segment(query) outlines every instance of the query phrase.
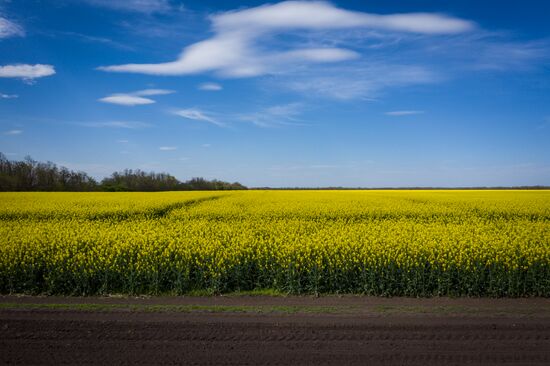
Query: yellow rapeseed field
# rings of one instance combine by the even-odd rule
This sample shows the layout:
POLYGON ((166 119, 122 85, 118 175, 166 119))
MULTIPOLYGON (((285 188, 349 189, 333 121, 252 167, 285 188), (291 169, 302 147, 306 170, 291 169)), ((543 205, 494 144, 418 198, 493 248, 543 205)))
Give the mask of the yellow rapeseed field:
POLYGON ((550 296, 550 191, 522 191, 426 190, 402 191, 381 190, 377 191, 256 191, 133 193, 0 193, 0 293, 94 294, 117 293, 140 294, 180 294, 201 291, 214 293, 263 289, 272 289, 289 293, 357 293, 383 295, 431 296, 435 295, 504 296, 550 296))

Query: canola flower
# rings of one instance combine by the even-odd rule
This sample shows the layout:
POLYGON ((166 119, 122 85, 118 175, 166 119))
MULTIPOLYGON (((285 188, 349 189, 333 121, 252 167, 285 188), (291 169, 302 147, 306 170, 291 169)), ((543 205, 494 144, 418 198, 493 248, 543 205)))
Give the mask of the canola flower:
POLYGON ((356 293, 390 296, 404 295, 409 296, 550 296, 550 191, 260 191, 214 192, 112 193, 0 193, 0 293, 94 294, 120 293, 135 294, 183 294, 199 290, 215 293, 261 289, 274 289, 289 293, 356 293))

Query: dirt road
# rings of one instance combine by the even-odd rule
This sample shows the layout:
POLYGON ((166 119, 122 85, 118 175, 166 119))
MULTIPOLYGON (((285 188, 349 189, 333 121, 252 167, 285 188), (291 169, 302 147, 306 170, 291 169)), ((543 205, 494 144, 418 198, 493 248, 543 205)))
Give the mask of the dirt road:
POLYGON ((194 365, 280 365, 284 364, 303 365, 493 365, 550 365, 550 301, 545 299, 494 300, 484 299, 386 299, 359 297, 328 297, 324 298, 292 297, 287 298, 247 297, 122 299, 118 298, 49 298, 0 296, 0 365, 84 364, 171 365, 175 364, 194 365))

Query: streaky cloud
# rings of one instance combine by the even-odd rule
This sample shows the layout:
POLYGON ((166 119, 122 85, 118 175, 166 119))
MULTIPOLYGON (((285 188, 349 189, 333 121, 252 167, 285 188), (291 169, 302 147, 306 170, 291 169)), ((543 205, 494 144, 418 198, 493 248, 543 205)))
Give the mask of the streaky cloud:
POLYGON ((391 116, 405 116, 423 114, 424 112, 425 111, 417 110, 401 110, 397 111, 390 111, 385 113, 386 115, 391 116))
POLYGON ((200 90, 209 91, 219 91, 223 89, 223 88, 220 84, 216 83, 208 82, 210 83, 203 83, 198 86, 199 91, 200 90))
POLYGON ((172 111, 172 114, 188 119, 193 120, 207 122, 223 128, 225 124, 212 117, 209 113, 198 109, 192 108, 187 109, 180 109, 172 111))
POLYGON ((12 37, 17 37, 15 36, 21 37, 25 36, 25 32, 23 28, 18 24, 0 15, 0 39, 12 37))
POLYGON ((113 10, 124 11, 137 12, 150 14, 153 13, 162 13, 170 11, 172 8, 168 0, 82 0, 90 5, 108 8, 113 10))
POLYGON ((132 129, 141 129, 151 127, 152 125, 147 123, 134 121, 104 121, 100 122, 83 122, 78 124, 85 127, 98 128, 111 128, 132 129))
POLYGON ((118 94, 111 95, 97 100, 104 103, 116 104, 119 105, 127 106, 146 105, 156 103, 154 100, 134 95, 118 94))
POLYGON ((147 105, 156 103, 154 99, 146 98, 146 96, 150 96, 165 95, 174 93, 176 92, 172 90, 160 89, 146 89, 128 93, 120 93, 112 94, 108 96, 98 99, 98 101, 105 103, 115 104, 125 106, 147 105))
POLYGON ((50 76, 56 74, 55 69, 52 65, 42 64, 37 64, 33 65, 27 64, 11 64, 9 65, 0 66, 0 78, 19 78, 28 83, 33 83, 35 79, 50 76))
POLYGON ((15 99, 19 97, 19 95, 15 94, 8 94, 0 93, 0 99, 15 99))

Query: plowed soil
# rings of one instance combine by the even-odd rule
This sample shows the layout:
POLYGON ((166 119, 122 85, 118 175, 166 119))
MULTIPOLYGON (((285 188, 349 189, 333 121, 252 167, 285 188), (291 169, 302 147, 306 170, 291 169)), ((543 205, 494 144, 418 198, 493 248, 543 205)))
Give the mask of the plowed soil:
POLYGON ((362 297, 286 297, 124 298, 68 298, 3 296, 0 300, 0 365, 95 365, 106 364, 129 365, 376 365, 550 365, 550 299, 385 299, 362 297), (130 305, 139 307, 92 310, 70 307, 77 304, 130 305), (67 304, 65 308, 45 308, 49 304, 67 304), (184 306, 182 308, 153 308, 154 305, 184 306))

